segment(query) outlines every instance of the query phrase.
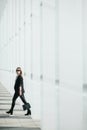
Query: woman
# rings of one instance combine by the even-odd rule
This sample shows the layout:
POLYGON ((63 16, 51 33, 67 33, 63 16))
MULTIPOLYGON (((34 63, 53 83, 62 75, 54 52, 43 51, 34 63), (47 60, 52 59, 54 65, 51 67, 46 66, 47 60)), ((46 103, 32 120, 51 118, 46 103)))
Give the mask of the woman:
POLYGON ((30 108, 31 108, 30 104, 26 102, 24 95, 25 90, 24 92, 23 78, 22 75, 22 71, 20 67, 17 67, 16 71, 17 75, 17 76, 14 87, 15 92, 12 100, 12 104, 10 110, 5 113, 7 113, 11 115, 13 115, 13 110, 15 106, 15 104, 16 100, 19 96, 24 104, 23 107, 24 110, 27 110, 27 114, 26 112, 25 117, 27 115, 31 115, 31 111, 30 108))

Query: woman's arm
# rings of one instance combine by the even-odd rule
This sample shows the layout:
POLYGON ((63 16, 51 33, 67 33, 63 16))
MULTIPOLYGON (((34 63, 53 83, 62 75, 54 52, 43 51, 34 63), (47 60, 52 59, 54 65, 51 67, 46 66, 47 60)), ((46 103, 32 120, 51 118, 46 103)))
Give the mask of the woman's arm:
POLYGON ((19 91, 19 95, 20 97, 23 93, 23 79, 20 75, 20 80, 19 78, 20 82, 19 91))

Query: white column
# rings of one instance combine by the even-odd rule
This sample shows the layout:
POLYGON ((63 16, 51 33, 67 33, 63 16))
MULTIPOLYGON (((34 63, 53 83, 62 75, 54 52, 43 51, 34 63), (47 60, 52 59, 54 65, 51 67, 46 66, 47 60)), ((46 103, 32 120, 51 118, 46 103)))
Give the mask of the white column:
POLYGON ((83 33, 83 59, 84 57, 83 62, 83 71, 84 75, 83 73, 84 78, 83 76, 84 84, 85 85, 87 86, 87 35, 86 37, 87 31, 87 12, 86 14, 87 10, 87 1, 85 0, 83 0, 82 3, 82 15, 83 17, 82 18, 83 30, 82 29, 83 33))
POLYGON ((82 41, 83 43, 83 122, 84 120, 83 125, 84 126, 83 129, 86 130, 87 128, 87 12, 86 14, 87 10, 87 1, 85 0, 83 0, 82 3, 82 14, 83 18, 82 16, 82 21, 83 31, 82 29, 83 35, 82 34, 83 38, 82 41))
POLYGON ((59 45, 59 78, 60 82, 59 87, 59 125, 60 129, 58 130, 82 130, 82 117, 83 113, 82 97, 82 93, 83 75, 83 66, 82 61, 83 63, 82 56, 82 0, 59 0, 57 5, 58 7, 58 22, 59 26, 58 31, 58 35, 59 41, 58 39, 59 45))
POLYGON ((42 37, 41 36, 42 40, 42 49, 41 47, 42 53, 42 72, 43 78, 41 87, 42 89, 41 93, 42 95, 42 116, 41 125, 42 130, 57 130, 57 98, 56 93, 55 76, 55 31, 55 20, 56 6, 55 1, 51 0, 45 1, 47 0, 43 0, 41 4, 42 12, 42 33, 41 31, 42 37))

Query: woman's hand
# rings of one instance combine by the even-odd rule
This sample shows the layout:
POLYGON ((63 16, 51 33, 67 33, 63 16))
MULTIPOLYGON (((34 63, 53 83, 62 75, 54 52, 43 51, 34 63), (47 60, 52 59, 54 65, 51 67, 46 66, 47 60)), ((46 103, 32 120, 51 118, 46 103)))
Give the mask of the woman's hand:
POLYGON ((22 87, 20 85, 19 90, 19 96, 23 95, 22 94, 22 87))

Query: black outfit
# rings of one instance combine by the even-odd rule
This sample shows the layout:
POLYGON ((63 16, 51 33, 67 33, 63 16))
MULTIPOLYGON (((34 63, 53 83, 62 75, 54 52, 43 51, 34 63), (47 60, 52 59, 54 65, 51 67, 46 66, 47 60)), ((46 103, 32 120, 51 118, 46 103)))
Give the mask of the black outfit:
POLYGON ((30 108, 31 107, 30 104, 26 102, 25 97, 24 97, 24 92, 26 91, 24 90, 23 77, 21 75, 17 76, 16 81, 15 81, 14 90, 15 90, 15 92, 12 101, 11 109, 7 113, 10 113, 12 115, 13 114, 13 110, 15 106, 16 99, 20 96, 20 97, 23 103, 24 103, 23 108, 24 110, 27 110, 27 114, 24 115, 31 115, 31 111, 30 108), (20 95, 20 92, 19 92, 20 91, 20 86, 21 86, 21 91, 22 91, 22 94, 20 95), (25 108, 25 109, 24 108, 25 108))

